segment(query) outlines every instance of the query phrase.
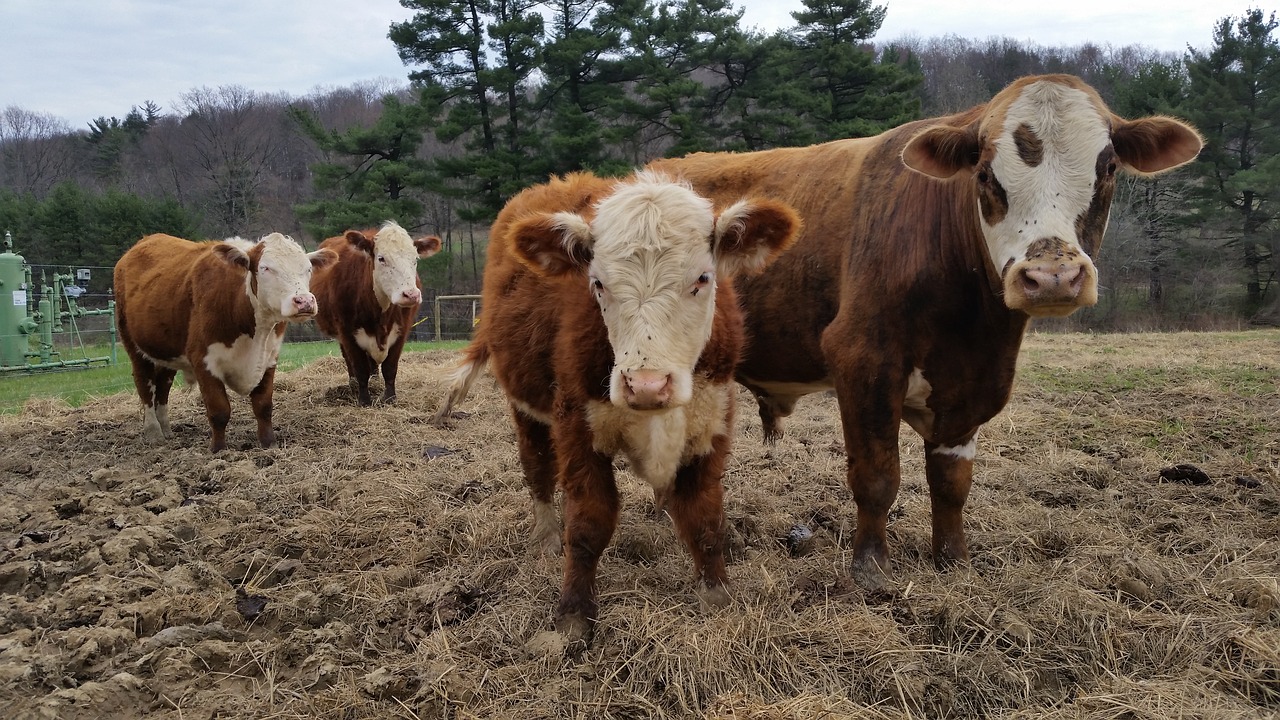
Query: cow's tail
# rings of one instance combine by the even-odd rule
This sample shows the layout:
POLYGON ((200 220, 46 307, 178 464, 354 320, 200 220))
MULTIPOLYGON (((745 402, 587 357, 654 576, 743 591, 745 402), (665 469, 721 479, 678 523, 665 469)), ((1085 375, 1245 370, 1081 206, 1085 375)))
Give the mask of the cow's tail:
POLYGON ((474 383, 484 371, 490 359, 490 348, 481 335, 475 338, 464 351, 464 356, 454 368, 449 371, 446 377, 449 384, 447 394, 442 404, 430 421, 434 424, 442 424, 450 418, 454 407, 465 399, 474 383))

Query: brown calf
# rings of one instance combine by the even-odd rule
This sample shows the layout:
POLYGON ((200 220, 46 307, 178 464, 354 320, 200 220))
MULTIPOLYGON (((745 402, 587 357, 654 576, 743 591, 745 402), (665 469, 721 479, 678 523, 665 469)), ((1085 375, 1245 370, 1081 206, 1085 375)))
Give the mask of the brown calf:
POLYGON ((349 380, 361 406, 369 406, 372 402, 368 387, 369 379, 380 367, 385 384, 381 401, 387 404, 395 400, 398 361, 421 304, 421 283, 417 274, 417 260, 432 256, 441 249, 441 239, 435 236, 413 238, 396 223, 388 221, 378 230, 348 230, 344 235, 327 239, 320 246, 336 253, 341 262, 316 272, 311 281, 311 288, 320 303, 316 321, 322 332, 338 340, 347 368, 349 380))
POLYGON ((632 470, 654 488, 655 502, 669 513, 693 560, 700 601, 715 606, 726 604, 721 477, 729 448, 733 409, 732 375, 742 347, 742 320, 729 278, 737 272, 756 272, 792 243, 798 222, 792 210, 774 201, 734 202, 717 215, 709 201, 657 174, 643 173, 622 181, 577 174, 525 190, 506 205, 491 230, 480 324, 440 415, 444 418, 488 362, 511 403, 522 465, 534 502, 533 542, 552 554, 561 548, 553 502, 557 480, 564 496, 564 572, 556 628, 571 639, 585 639, 596 616, 595 566, 616 527, 620 502, 611 458, 620 452, 628 457, 632 470))
POLYGON ((956 115, 910 123, 875 137, 741 154, 705 153, 654 162, 649 167, 688 179, 698 191, 720 202, 745 195, 774 198, 794 205, 806 222, 802 238, 769 271, 740 285, 750 341, 737 378, 756 395, 767 441, 781 436, 781 422, 802 395, 830 388, 837 392, 848 460, 847 480, 858 508, 852 573, 867 588, 883 587, 888 567, 887 517, 899 489, 898 428, 903 420, 924 437, 933 521, 933 556, 938 563, 969 559, 961 514, 970 489, 977 429, 1003 408, 1009 396, 1021 339, 1031 317, 1066 315, 1097 300, 1097 272, 1093 263, 1106 227, 1117 169, 1151 175, 1193 160, 1202 145, 1196 130, 1167 116, 1125 121, 1110 111, 1092 88, 1070 75, 1021 78, 985 104, 956 115))
POLYGON ((225 431, 231 411, 226 388, 250 397, 260 444, 268 448, 276 441, 272 421, 273 378, 286 323, 307 320, 316 314, 316 299, 307 286, 313 267, 324 267, 337 259, 330 249, 307 253, 289 237, 274 232, 255 243, 236 238, 220 242, 197 243, 162 234, 147 235, 124 254, 115 266, 116 321, 122 343, 131 360, 136 388, 145 410, 143 438, 156 443, 169 436, 168 395, 177 371, 196 378, 212 431, 211 452, 226 448, 225 431))

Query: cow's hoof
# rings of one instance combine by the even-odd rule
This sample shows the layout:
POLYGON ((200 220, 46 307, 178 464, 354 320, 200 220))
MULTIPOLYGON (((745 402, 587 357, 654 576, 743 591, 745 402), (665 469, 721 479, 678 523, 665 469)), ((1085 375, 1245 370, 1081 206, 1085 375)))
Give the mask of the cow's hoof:
POLYGON ((384 395, 380 400, 380 404, 387 405, 394 404, 396 399, 396 395, 384 395))
POLYGON ((701 612, 711 612, 726 607, 731 603, 732 599, 725 585, 717 585, 709 588, 705 583, 700 582, 695 589, 695 594, 699 602, 701 612))
POLYGON ((883 593, 889 591, 891 584, 889 577, 881 562, 871 557, 865 557, 853 561, 850 572, 853 580, 864 590, 869 593, 883 593))
POLYGON ((159 424, 144 426, 142 433, 142 438, 146 443, 153 444, 159 444, 164 443, 166 436, 159 424))
POLYGON ((572 651, 575 645, 584 646, 590 642, 593 631, 593 623, 580 613, 573 613, 559 617, 556 622, 556 632, 561 636, 567 651, 572 651))

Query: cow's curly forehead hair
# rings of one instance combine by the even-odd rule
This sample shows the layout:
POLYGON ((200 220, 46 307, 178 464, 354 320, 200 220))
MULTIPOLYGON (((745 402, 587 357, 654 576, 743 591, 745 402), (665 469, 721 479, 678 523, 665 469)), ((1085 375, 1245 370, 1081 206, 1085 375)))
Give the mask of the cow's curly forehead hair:
POLYGON ((689 183, 654 171, 640 171, 630 181, 619 184, 614 192, 595 204, 596 215, 591 224, 598 253, 624 248, 629 252, 658 250, 670 246, 673 239, 690 240, 708 240, 714 223, 713 205, 710 200, 695 193, 689 183))

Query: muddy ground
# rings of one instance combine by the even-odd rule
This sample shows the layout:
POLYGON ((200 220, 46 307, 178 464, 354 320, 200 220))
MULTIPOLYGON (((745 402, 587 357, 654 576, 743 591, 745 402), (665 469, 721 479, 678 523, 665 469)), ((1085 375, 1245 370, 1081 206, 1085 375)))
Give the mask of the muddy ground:
POLYGON ((26 718, 1242 718, 1276 717, 1280 703, 1280 331, 1237 333, 1096 336, 1032 334, 1026 343, 1011 405, 980 433, 975 485, 966 518, 974 559, 970 567, 938 573, 929 561, 929 512, 920 443, 908 429, 902 433, 903 485, 890 525, 895 588, 871 597, 849 581, 846 569, 854 515, 833 398, 817 394, 802 401, 778 446, 765 447, 749 396, 741 393, 735 451, 725 478, 734 601, 726 610, 703 614, 692 595, 690 562, 645 487, 622 471, 623 521, 600 567, 601 616, 592 646, 568 656, 546 641, 559 584, 559 560, 538 558, 525 547, 531 521, 504 401, 491 380, 482 379, 449 430, 426 423, 441 395, 440 372, 453 353, 410 353, 402 363, 397 406, 356 408, 337 357, 278 377, 276 400, 277 449, 257 450, 247 400, 234 403, 228 452, 212 457, 197 393, 174 392, 175 438, 158 448, 140 442, 141 412, 131 394, 104 397, 74 409, 54 400, 32 401, 21 415, 0 417, 0 706, 5 717, 26 718))

